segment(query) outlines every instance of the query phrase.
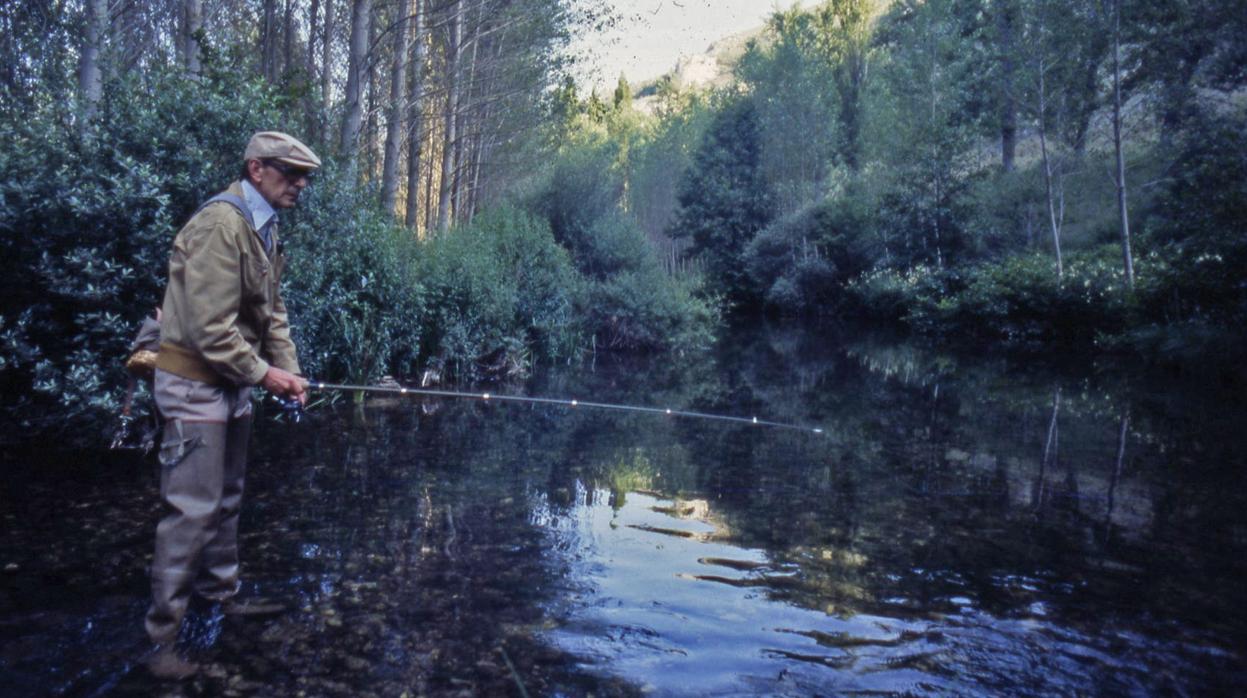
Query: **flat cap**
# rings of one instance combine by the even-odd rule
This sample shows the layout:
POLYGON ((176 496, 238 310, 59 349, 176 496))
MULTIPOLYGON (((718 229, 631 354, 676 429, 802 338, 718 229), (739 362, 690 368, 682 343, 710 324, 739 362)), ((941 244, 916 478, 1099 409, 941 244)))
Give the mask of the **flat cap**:
POLYGON ((255 159, 274 159, 293 166, 308 169, 318 169, 321 165, 321 160, 304 144, 288 134, 272 131, 256 132, 251 138, 244 153, 244 161, 255 159))

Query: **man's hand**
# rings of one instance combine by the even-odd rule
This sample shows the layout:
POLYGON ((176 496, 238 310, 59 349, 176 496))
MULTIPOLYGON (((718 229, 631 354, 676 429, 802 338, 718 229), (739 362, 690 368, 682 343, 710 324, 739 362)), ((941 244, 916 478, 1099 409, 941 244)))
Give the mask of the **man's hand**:
POLYGON ((262 387, 274 394, 289 399, 297 399, 301 405, 305 405, 307 397, 306 392, 307 384, 306 380, 287 371, 270 366, 261 383, 262 387))

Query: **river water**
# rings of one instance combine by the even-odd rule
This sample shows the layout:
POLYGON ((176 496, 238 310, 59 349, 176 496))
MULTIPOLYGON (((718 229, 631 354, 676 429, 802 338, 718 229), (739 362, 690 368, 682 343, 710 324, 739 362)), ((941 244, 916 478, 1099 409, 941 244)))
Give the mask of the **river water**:
POLYGON ((1240 586, 1247 567, 1247 400, 1213 381, 1097 363, 941 353, 894 341, 776 330, 733 336, 710 358, 617 362, 542 371, 527 385, 493 390, 729 414, 819 427, 822 433, 591 409, 408 398, 318 405, 297 425, 266 415, 256 428, 242 528, 245 591, 285 603, 285 612, 267 619, 228 619, 212 606, 196 605, 183 632, 185 650, 206 666, 202 676, 179 685, 157 685, 141 669, 147 565, 158 511, 153 464, 134 457, 61 454, 51 447, 5 458, 0 543, 0 695, 572 695, 1201 695, 1240 692, 1247 675, 1247 609, 1240 586))

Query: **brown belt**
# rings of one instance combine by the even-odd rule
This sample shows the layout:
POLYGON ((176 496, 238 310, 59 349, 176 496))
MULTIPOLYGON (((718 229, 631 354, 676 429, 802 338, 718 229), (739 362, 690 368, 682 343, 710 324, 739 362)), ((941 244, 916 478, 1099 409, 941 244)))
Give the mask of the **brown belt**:
POLYGON ((210 366, 199 354, 175 344, 162 342, 156 359, 155 367, 166 372, 185 378, 217 386, 227 385, 227 381, 210 366))

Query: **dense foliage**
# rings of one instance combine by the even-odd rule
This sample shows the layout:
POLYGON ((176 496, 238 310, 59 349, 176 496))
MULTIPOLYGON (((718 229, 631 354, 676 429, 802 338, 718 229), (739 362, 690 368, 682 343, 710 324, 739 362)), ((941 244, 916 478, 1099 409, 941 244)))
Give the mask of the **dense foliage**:
POLYGON ((1243 15, 1225 0, 1175 4, 1148 0, 1094 3, 1011 0, 874 2, 870 0, 829 0, 814 8, 779 11, 736 68, 736 86, 710 103, 713 116, 695 143, 670 223, 670 235, 694 240, 686 252, 707 277, 707 286, 747 311, 754 300, 774 314, 883 320, 948 337, 996 339, 1039 347, 1054 342, 1195 356, 1204 349, 1234 344, 1208 338, 1247 319, 1244 291, 1247 155, 1242 89, 1247 75, 1229 67, 1244 50, 1243 15), (1120 158, 1125 195, 1118 201, 1116 126, 1123 132, 1120 158))
MULTIPOLYGON (((577 360, 599 349, 684 350, 708 344, 716 315, 692 294, 694 283, 669 276, 637 225, 620 211, 616 185, 584 177, 570 156, 540 176, 541 202, 532 213, 506 206, 482 212, 469 221, 420 240, 378 205, 375 188, 358 183, 348 164, 331 157, 296 209, 282 216, 288 262, 284 291, 303 370, 310 376, 367 383, 388 374, 412 378, 427 371, 440 380, 497 378, 524 374, 535 361, 577 360), (606 187, 597 208, 582 206, 593 192, 570 189, 581 182, 606 187), (574 198, 559 201, 555 193, 571 191, 574 198)), ((215 72, 198 80, 156 70, 111 85, 101 109, 85 134, 56 109, 32 109, 21 117, 0 119, 0 249, 8 270, 0 280, 0 372, 4 418, 27 429, 77 434, 76 438, 96 440, 101 418, 119 409, 126 380, 122 368, 137 322, 161 303, 169 243, 201 201, 238 176, 239 155, 252 131, 280 127, 291 99, 257 81, 215 72)))
POLYGON ((32 109, 19 117, 0 120, 0 251, 7 271, 0 278, 0 314, 4 331, 0 370, 6 407, 28 425, 44 420, 54 425, 65 419, 118 407, 121 365, 138 320, 159 305, 169 246, 178 225, 186 220, 204 194, 218 191, 236 175, 240 164, 228 154, 241 152, 251 131, 275 121, 279 104, 273 97, 245 82, 222 77, 201 87, 176 78, 156 76, 149 81, 129 80, 111 91, 93 128, 82 137, 55 108, 32 109))

